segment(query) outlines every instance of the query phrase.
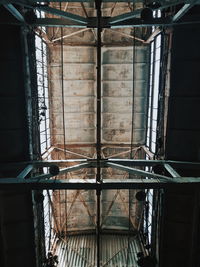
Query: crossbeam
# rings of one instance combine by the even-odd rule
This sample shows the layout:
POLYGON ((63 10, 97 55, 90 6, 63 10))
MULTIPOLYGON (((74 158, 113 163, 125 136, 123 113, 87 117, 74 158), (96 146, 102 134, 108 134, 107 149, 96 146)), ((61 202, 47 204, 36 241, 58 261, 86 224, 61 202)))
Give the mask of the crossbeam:
POLYGON ((200 177, 196 178, 196 177, 187 178, 189 177, 183 177, 181 178, 175 178, 170 181, 155 179, 108 179, 104 180, 100 183, 95 181, 97 179, 62 179, 64 180, 56 179, 47 180, 45 179, 40 179, 40 180, 32 178, 27 180, 16 178, 0 178, 0 190, 15 190, 19 189, 28 190, 85 190, 101 190, 130 189, 144 189, 177 188, 175 187, 195 188, 200 187, 200 177))
MULTIPOLYGON (((181 161, 167 160, 155 160, 133 159, 125 159, 111 158, 107 158, 105 159, 100 159, 100 164, 101 162, 102 167, 107 163, 114 163, 132 167, 137 166, 152 166, 168 164, 168 165, 172 165, 178 168, 189 169, 200 169, 200 162, 181 161)), ((26 165, 31 164, 37 167, 48 167, 52 165, 53 164, 57 165, 71 163, 90 163, 94 168, 97 161, 96 159, 86 159, 80 158, 78 159, 54 160, 44 160, 32 161, 16 162, 0 163, 0 167, 1 169, 20 166, 28 166, 26 165)))
MULTIPOLYGON (((136 18, 111 24, 108 22, 108 18, 102 18, 102 23, 101 28, 111 28, 115 29, 120 28, 141 27, 145 27, 160 26, 165 27, 174 25, 178 25, 178 23, 173 23, 170 18, 156 18, 146 21, 143 20, 139 18, 136 18)), ((88 18, 88 24, 84 24, 74 20, 74 21, 64 18, 38 18, 34 24, 33 25, 33 26, 54 27, 63 27, 84 28, 86 27, 91 28, 97 28, 97 24, 95 20, 95 18, 88 18)))

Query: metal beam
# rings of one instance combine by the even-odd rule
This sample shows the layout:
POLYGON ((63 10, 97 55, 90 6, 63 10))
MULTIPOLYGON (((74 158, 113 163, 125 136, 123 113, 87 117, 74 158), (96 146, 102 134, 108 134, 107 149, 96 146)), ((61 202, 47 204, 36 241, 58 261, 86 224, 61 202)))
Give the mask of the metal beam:
POLYGON ((118 31, 116 31, 112 29, 108 28, 109 29, 105 29, 107 30, 120 35, 124 36, 128 38, 134 39, 140 42, 145 43, 146 43, 145 40, 142 39, 134 36, 130 34, 125 33, 118 31))
POLYGON ((158 34, 161 33, 161 29, 159 27, 155 29, 148 38, 145 42, 145 44, 147 44, 151 43, 158 34))
MULTIPOLYGON (((102 28, 111 28, 115 29, 120 28, 141 27, 145 27, 160 26, 165 27, 175 25, 179 25, 175 23, 172 23, 171 18, 155 18, 151 20, 147 21, 144 22, 142 19, 138 18, 133 19, 116 23, 111 24, 108 22, 108 18, 103 18, 102 28)), ((91 28, 97 28, 97 26, 96 22, 93 17, 91 21, 89 17, 88 21, 89 21, 88 25, 76 21, 68 20, 70 19, 58 18, 39 18, 41 19, 37 19, 33 26, 37 26, 56 27, 63 27, 84 28, 86 27, 91 28)))
POLYGON ((123 171, 127 171, 128 173, 144 177, 146 177, 159 179, 168 180, 166 181, 171 180, 171 178, 166 176, 153 173, 152 173, 145 171, 137 169, 130 167, 124 166, 119 164, 111 163, 107 162, 109 163, 105 163, 107 167, 110 167, 118 169, 123 171))
MULTIPOLYGON (((185 4, 173 17, 172 20, 173 22, 177 22, 182 17, 194 6, 194 3, 193 4, 191 3, 187 3, 189 4, 185 4)), ((194 1, 193 1, 192 2, 196 2, 194 1)))
POLYGON ((116 16, 113 17, 109 19, 109 22, 112 26, 112 24, 117 23, 128 20, 134 18, 136 18, 139 14, 140 16, 140 14, 143 9, 138 9, 132 12, 130 12, 116 16))
POLYGON ((200 162, 194 162, 182 161, 164 160, 151 160, 129 159, 107 159, 107 162, 111 162, 121 164, 128 166, 151 166, 167 164, 173 165, 179 167, 177 168, 190 169, 200 169, 200 162))
POLYGON ((165 17, 167 18, 154 18, 150 20, 146 21, 145 21, 140 18, 135 18, 119 22, 112 24, 105 24, 105 27, 117 28, 142 27, 147 27, 160 26, 165 27, 175 25, 179 25, 177 24, 172 23, 172 21, 170 17, 165 17))
POLYGON ((21 172, 20 173, 17 177, 17 178, 22 179, 24 179, 33 169, 34 167, 35 166, 31 164, 29 165, 21 172))
POLYGON ((67 19, 51 18, 40 18, 36 20, 36 21, 33 25, 33 26, 37 26, 52 27, 66 27, 71 28, 69 27, 76 28, 84 28, 87 26, 81 23, 75 22, 70 21, 72 20, 67 19))
POLYGON ((92 159, 92 158, 87 156, 83 154, 77 153, 70 150, 58 147, 55 147, 56 150, 62 151, 67 154, 69 154, 83 158, 88 159, 92 159))
POLYGON ((180 175, 173 169, 175 168, 173 168, 168 164, 164 164, 165 169, 171 174, 173 178, 180 177, 180 175))
MULTIPOLYGON (((101 36, 102 28, 101 21, 102 17, 101 6, 102 1, 100 0, 95 0, 96 9, 97 17, 97 48, 96 53, 97 51, 97 55, 96 76, 97 74, 96 93, 97 97, 96 104, 96 145, 97 161, 97 165, 96 184, 101 183, 101 163, 100 165, 101 157, 101 148, 102 150, 101 143, 101 88, 101 51, 102 43, 101 36)), ((101 227, 100 223, 101 219, 101 192, 100 188, 96 190, 96 232, 97 254, 97 267, 100 267, 101 252, 100 251, 100 235, 101 227)))
POLYGON ((71 21, 73 21, 84 24, 85 25, 87 25, 88 21, 88 19, 84 17, 77 15, 64 11, 47 6, 42 6, 43 5, 39 6, 36 6, 36 9, 39 11, 41 11, 55 15, 63 18, 68 19, 71 21))
POLYGON ((190 177, 192 178, 184 177, 179 178, 175 178, 170 180, 150 179, 108 179, 104 180, 100 183, 96 183, 96 179, 65 179, 61 180, 57 179, 53 179, 49 180, 43 179, 40 180, 31 178, 32 179, 7 178, 0 178, 0 190, 15 190, 19 189, 28 190, 47 190, 45 189, 54 190, 99 190, 103 190, 126 189, 143 189, 174 188, 178 188, 182 187, 189 188, 195 188, 200 187, 200 177, 190 177))
MULTIPOLYGON (((169 160, 157 160, 125 159, 121 159, 109 158, 107 159, 102 159, 101 158, 100 163, 102 167, 106 167, 105 163, 113 163, 120 164, 120 165, 133 167, 134 166, 152 166, 168 164, 172 166, 172 167, 176 166, 177 168, 188 169, 199 169, 200 171, 200 162, 175 161, 169 160)), ((58 160, 32 161, 20 162, 4 163, 0 163, 0 168, 2 169, 15 168, 20 166, 25 168, 28 164, 32 164, 33 166, 37 168, 42 167, 48 167, 52 165, 53 164, 59 165, 63 164, 79 162, 80 163, 85 163, 90 164, 90 167, 97 167, 97 159, 86 159, 80 158, 82 159, 74 159, 58 160)))
MULTIPOLYGON (((75 171, 85 168, 89 168, 91 167, 91 163, 84 163, 80 164, 73 166, 61 169, 58 175, 61 175, 66 173, 75 171)), ((53 177, 57 175, 53 175, 49 173, 47 174, 43 174, 33 178, 40 180, 41 179, 48 179, 53 177)))
POLYGON ((79 30, 75 32, 73 32, 69 34, 56 38, 52 40, 52 44, 53 43, 57 41, 60 41, 62 38, 62 40, 68 38, 72 36, 74 36, 83 32, 90 30, 90 28, 85 28, 80 30, 79 30))
POLYGON ((17 10, 19 9, 17 9, 11 4, 5 4, 4 6, 15 18, 21 22, 25 23, 23 22, 25 22, 23 15, 17 10))
MULTIPOLYGON (((130 20, 131 20, 138 17, 138 15, 140 15, 142 10, 144 9, 137 9, 137 10, 123 14, 119 15, 109 19, 109 24, 112 25, 116 23, 123 22, 130 20)), ((175 6, 178 4, 185 1, 173 1, 175 2, 168 3, 161 6, 159 8, 155 8, 153 9, 154 11, 158 10, 162 10, 170 7, 175 6)), ((193 1, 194 3, 194 0, 193 1)))

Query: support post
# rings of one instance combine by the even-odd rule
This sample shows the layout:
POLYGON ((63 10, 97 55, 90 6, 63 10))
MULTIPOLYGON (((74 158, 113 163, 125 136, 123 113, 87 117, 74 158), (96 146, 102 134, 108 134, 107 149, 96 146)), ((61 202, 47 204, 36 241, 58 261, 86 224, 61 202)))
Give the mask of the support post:
MULTIPOLYGON (((97 184, 101 182, 101 161, 100 163, 101 157, 101 45, 102 47, 101 38, 101 33, 102 29, 101 24, 101 16, 102 18, 101 9, 101 0, 96 0, 95 2, 96 6, 97 18, 97 88, 96 86, 97 92, 97 101, 96 128, 96 138, 97 142, 96 146, 97 158, 97 169, 96 182, 97 184)), ((97 206, 96 227, 97 248, 97 267, 100 267, 100 213, 101 205, 100 207, 101 201, 101 190, 100 188, 96 190, 97 202, 97 206)))

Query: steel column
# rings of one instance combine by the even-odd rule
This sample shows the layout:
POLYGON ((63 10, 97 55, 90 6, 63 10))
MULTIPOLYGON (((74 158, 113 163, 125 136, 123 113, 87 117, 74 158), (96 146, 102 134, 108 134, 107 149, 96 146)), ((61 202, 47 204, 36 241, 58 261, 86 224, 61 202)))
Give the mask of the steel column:
MULTIPOLYGON (((101 40, 101 31, 102 33, 101 20, 102 16, 101 9, 101 0, 96 0, 95 3, 96 7, 97 21, 97 70, 97 101, 96 106, 97 104, 96 123, 96 138, 97 144, 96 142, 97 162, 97 168, 96 183, 100 185, 101 179, 101 166, 100 162, 101 158, 101 45, 102 47, 101 40)), ((101 198, 101 190, 99 187, 97 190, 96 188, 97 204, 96 232, 97 242, 97 267, 100 267, 100 261, 101 257, 100 253, 100 228, 101 198)))

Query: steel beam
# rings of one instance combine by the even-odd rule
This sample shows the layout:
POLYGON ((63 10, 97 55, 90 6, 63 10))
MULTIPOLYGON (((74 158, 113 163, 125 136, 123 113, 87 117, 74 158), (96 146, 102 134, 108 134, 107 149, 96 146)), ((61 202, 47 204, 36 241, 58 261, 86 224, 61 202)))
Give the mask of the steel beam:
MULTIPOLYGON (((61 169, 58 175, 61 175, 66 173, 75 171, 85 168, 89 168, 91 167, 91 163, 84 163, 80 164, 73 166, 61 169)), ((47 174, 43 174, 36 177, 35 178, 39 179, 37 180, 44 179, 49 179, 57 175, 53 175, 49 173, 47 174)))
POLYGON ((179 188, 183 187, 188 188, 195 188, 200 187, 200 177, 190 177, 192 178, 184 177, 179 178, 175 178, 170 180, 150 179, 106 179, 99 183, 96 182, 96 179, 62 179, 64 180, 56 179, 49 179, 51 180, 42 179, 38 180, 33 178, 29 179, 9 178, 0 178, 0 190, 15 190, 19 189, 26 190, 48 190, 46 189, 53 190, 103 190, 126 189, 148 189, 171 188, 179 188))
POLYGON ((190 3, 186 4, 173 16, 172 21, 175 22, 176 22, 184 16, 194 5, 196 1, 190 1, 194 3, 190 3))
POLYGON ((126 166, 153 166, 158 165, 169 164, 175 166, 177 166, 177 168, 190 169, 200 169, 200 162, 194 162, 182 161, 164 160, 151 160, 129 159, 107 159, 107 162, 117 163, 118 164, 122 164, 126 166))
POLYGON ((113 30, 108 28, 107 30, 117 34, 117 35, 121 35, 126 37, 129 38, 134 39, 140 42, 145 43, 146 43, 143 39, 136 37, 130 34, 123 33, 123 32, 113 30))
MULTIPOLYGON (((101 88, 101 56, 101 52, 102 42, 101 37, 102 27, 101 22, 102 18, 101 5, 102 1, 100 0, 95 0, 96 11, 97 17, 97 64, 96 68, 97 80, 96 92, 97 96, 97 100, 96 105, 97 105, 96 118, 96 144, 97 162, 97 166, 96 183, 99 184, 101 183, 101 163, 100 165, 101 157, 101 148, 102 150, 101 143, 101 88)), ((97 267, 100 267, 101 252, 100 251, 100 234, 101 228, 100 224, 101 208, 101 189, 97 187, 96 192, 96 200, 97 198, 96 205, 96 230, 97 252, 97 267)))
POLYGON ((17 177, 17 178, 22 179, 24 179, 33 169, 34 167, 35 166, 31 164, 29 165, 21 172, 20 173, 17 177))
POLYGON ((121 15, 115 16, 111 18, 108 20, 110 25, 117 23, 128 20, 134 18, 136 18, 139 14, 140 16, 140 14, 143 9, 138 9, 132 12, 129 12, 121 15))
MULTIPOLYGON (((172 166, 176 166, 177 168, 188 169, 199 169, 200 171, 200 162, 177 161, 169 160, 157 160, 125 159, 109 158, 107 159, 102 159, 101 158, 100 163, 102 167, 106 167, 105 163, 113 163, 120 164, 120 165, 133 167, 134 166, 152 166, 168 164, 172 166)), ((25 168, 27 165, 31 164, 38 168, 41 167, 48 167, 55 163, 57 165, 62 164, 73 163, 77 162, 82 163, 89 163, 91 168, 92 167, 97 167, 97 159, 86 159, 80 158, 82 159, 74 159, 58 160, 32 161, 20 162, 4 163, 0 163, 0 167, 1 169, 14 168, 21 166, 25 168)))
POLYGON ((106 166, 109 167, 115 168, 123 171, 126 171, 131 174, 140 176, 145 177, 160 179, 167 180, 165 181, 171 180, 171 178, 166 176, 153 173, 152 173, 145 171, 137 169, 130 167, 124 166, 119 164, 111 163, 106 163, 106 166))
POLYGON ((180 175, 173 169, 175 168, 173 168, 168 164, 164 164, 165 169, 171 174, 173 178, 180 177, 180 175))
MULTIPOLYGON (((101 25, 102 28, 114 28, 112 29, 119 28, 142 27, 146 27, 159 26, 165 27, 175 25, 179 25, 175 23, 172 23, 171 18, 155 18, 151 20, 145 22, 141 19, 139 18, 135 18, 133 19, 120 22, 111 24, 108 22, 108 18, 102 18, 104 19, 102 24, 101 25)), ((92 20, 88 19, 89 23, 87 25, 76 21, 72 21, 68 19, 60 18, 39 18, 41 19, 37 19, 33 26, 55 27, 63 27, 84 28, 86 27, 91 28, 97 28, 97 25, 93 17, 92 20)))
POLYGON ((75 22, 70 21, 72 20, 67 19, 51 18, 40 18, 36 20, 36 22, 32 25, 34 26, 51 27, 66 27, 71 28, 69 27, 76 28, 84 28, 87 26, 81 23, 75 22))
POLYGON ((145 42, 145 44, 148 44, 152 42, 157 35, 161 33, 161 29, 159 27, 155 29, 148 38, 145 42))
POLYGON ((154 18, 150 20, 146 21, 145 21, 140 18, 135 18, 119 22, 111 24, 105 24, 104 28, 105 27, 110 27, 114 29, 115 28, 140 27, 147 27, 160 26, 165 27, 175 25, 179 25, 177 24, 172 22, 171 18, 169 17, 165 17, 167 18, 154 18))
POLYGON ((71 21, 73 21, 84 24, 85 25, 87 25, 88 21, 88 19, 84 17, 77 15, 64 11, 47 6, 45 6, 39 5, 41 6, 36 6, 36 9, 39 11, 43 11, 43 12, 52 14, 63 18, 68 19, 71 21))
POLYGON ((25 21, 23 15, 11 4, 5 4, 4 6, 17 20, 24 23, 25 21))
POLYGON ((52 43, 59 41, 62 39, 62 40, 70 37, 81 33, 87 31, 91 29, 88 28, 84 28, 75 32, 73 32, 69 34, 65 35, 61 37, 56 38, 52 40, 52 43))

